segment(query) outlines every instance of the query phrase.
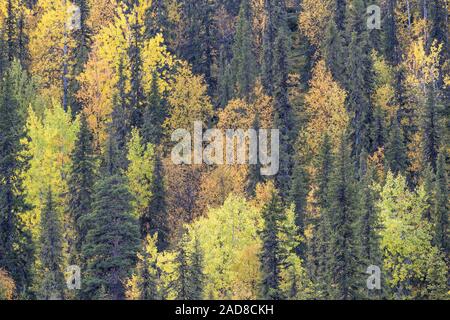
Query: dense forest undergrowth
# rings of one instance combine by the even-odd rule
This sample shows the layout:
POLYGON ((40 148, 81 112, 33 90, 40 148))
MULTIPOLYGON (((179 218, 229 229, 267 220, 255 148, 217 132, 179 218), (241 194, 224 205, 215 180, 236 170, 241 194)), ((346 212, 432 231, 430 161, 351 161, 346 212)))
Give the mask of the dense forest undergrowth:
POLYGON ((141 300, 262 299, 274 300, 353 299, 449 299, 449 277, 448 201, 450 76, 449 23, 450 2, 444 0, 70 0, 0 0, 0 299, 137 299, 141 300), (192 132, 196 124, 221 130, 279 129, 279 163, 277 175, 262 175, 261 164, 178 164, 173 161, 173 133, 181 129, 192 132))

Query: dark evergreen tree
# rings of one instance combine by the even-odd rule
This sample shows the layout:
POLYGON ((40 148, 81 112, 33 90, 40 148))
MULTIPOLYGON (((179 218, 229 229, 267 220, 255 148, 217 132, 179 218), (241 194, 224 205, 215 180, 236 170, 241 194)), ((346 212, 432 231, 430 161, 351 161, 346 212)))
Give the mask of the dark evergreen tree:
POLYGON ((334 163, 334 169, 330 181, 329 204, 328 213, 330 218, 331 224, 330 255, 329 268, 331 282, 330 291, 332 299, 346 300, 359 298, 359 292, 364 285, 361 281, 365 270, 360 266, 360 250, 357 239, 357 234, 355 229, 356 215, 355 206, 356 202, 355 195, 354 166, 351 161, 350 152, 345 138, 343 135, 334 163))
POLYGON ((182 18, 184 22, 182 40, 177 51, 177 55, 183 58, 192 64, 194 74, 203 74, 207 83, 211 85, 211 70, 213 58, 212 53, 213 44, 212 43, 212 27, 213 23, 212 18, 212 5, 210 0, 182 0, 182 18))
POLYGON ((262 213, 265 224, 261 233, 261 237, 263 244, 262 251, 260 256, 262 272, 261 293, 261 298, 269 300, 279 300, 283 299, 283 294, 280 288, 281 274, 282 249, 278 237, 280 230, 280 223, 283 218, 284 210, 282 200, 277 191, 273 191, 270 200, 267 205, 263 208, 262 213))
POLYGON ((143 111, 144 113, 146 99, 143 87, 143 70, 141 53, 142 37, 142 32, 143 26, 139 24, 137 11, 136 10, 134 20, 131 26, 132 37, 128 51, 128 55, 130 63, 129 68, 131 74, 130 79, 130 83, 131 85, 129 95, 129 104, 131 112, 131 127, 141 128, 143 123, 143 111))
POLYGON ((388 139, 386 146, 385 154, 386 164, 388 168, 395 174, 405 171, 408 165, 408 161, 406 152, 406 148, 404 142, 402 133, 397 119, 394 119, 392 122, 388 139))
MULTIPOLYGON (((357 182, 357 188, 358 186, 356 203, 357 209, 357 223, 356 234, 359 239, 361 258, 360 264, 366 268, 372 265, 381 266, 383 265, 383 257, 380 248, 380 241, 378 231, 380 227, 375 204, 377 200, 376 192, 373 189, 373 185, 376 181, 374 167, 367 167, 368 153, 364 151, 361 156, 359 176, 361 180, 357 182)), ((382 298, 383 291, 377 290, 367 290, 366 292, 362 291, 365 298, 376 299, 382 298)))
POLYGON ((114 164, 125 170, 128 166, 127 153, 127 144, 130 136, 132 123, 131 122, 132 115, 128 106, 128 99, 126 91, 126 78, 124 72, 123 62, 121 59, 118 70, 118 78, 119 78, 117 86, 118 92, 114 95, 113 100, 112 120, 109 129, 111 137, 115 140, 115 145, 118 150, 114 154, 118 159, 114 164))
POLYGON ((135 274, 137 281, 137 289, 139 293, 139 300, 155 300, 159 299, 158 287, 158 269, 156 263, 157 259, 158 258, 154 255, 158 253, 155 249, 154 238, 146 237, 144 241, 143 240, 143 245, 139 256, 139 260, 136 267, 136 274, 135 274))
POLYGON ((345 29, 345 21, 346 16, 347 6, 346 0, 336 0, 335 3, 335 9, 334 22, 337 28, 337 30, 342 31, 345 29))
POLYGON ((202 300, 204 295, 205 277, 203 270, 204 268, 204 263, 203 254, 198 237, 195 237, 193 241, 193 249, 190 256, 189 280, 188 285, 188 299, 193 300, 202 300))
POLYGON ((40 299, 49 300, 57 300, 64 299, 64 293, 65 281, 63 271, 63 252, 61 222, 57 212, 56 212, 51 189, 50 188, 46 194, 46 203, 41 215, 40 229, 40 252, 41 272, 42 278, 39 291, 39 295, 40 299))
POLYGON ((218 106, 222 108, 226 107, 228 103, 233 97, 233 82, 230 63, 227 60, 224 47, 221 45, 220 52, 219 62, 218 79, 217 96, 218 102, 217 101, 218 106))
POLYGON ((125 179, 121 176, 120 171, 115 163, 117 148, 112 138, 110 136, 106 151, 102 177, 97 183, 95 187, 93 206, 93 210, 90 215, 83 219, 87 229, 87 235, 82 249, 82 253, 87 265, 86 278, 83 288, 83 297, 94 299, 100 298, 101 288, 105 289, 108 296, 115 300, 123 299, 125 295, 124 282, 129 276, 134 265, 139 247, 139 224, 133 213, 131 202, 132 196, 128 189, 125 179))
POLYGON ((151 91, 148 98, 148 101, 145 107, 142 130, 141 128, 143 142, 144 144, 151 143, 155 145, 160 145, 163 135, 163 130, 162 126, 166 117, 166 113, 163 102, 162 98, 159 91, 158 80, 156 73, 152 76, 152 82, 151 91))
POLYGON ((241 98, 245 98, 248 100, 253 89, 255 79, 256 65, 256 59, 253 50, 252 18, 252 14, 250 1, 244 0, 241 4, 237 25, 235 40, 233 48, 233 61, 232 59, 233 72, 236 82, 237 95, 241 98))
POLYGON ((436 169, 436 164, 438 153, 439 143, 438 126, 437 122, 438 118, 436 110, 436 105, 435 92, 433 87, 429 84, 427 91, 427 100, 425 108, 425 113, 423 117, 422 123, 424 136, 423 147, 423 159, 426 164, 430 164, 435 171, 436 169))
POLYGON ((76 95, 80 88, 80 84, 77 78, 84 70, 85 65, 89 57, 90 48, 92 43, 91 38, 91 30, 87 23, 90 11, 88 0, 74 0, 74 4, 78 6, 80 11, 80 22, 79 27, 71 31, 76 44, 74 49, 72 52, 72 58, 73 62, 68 90, 68 103, 71 107, 73 114, 77 114, 82 108, 82 106, 76 96, 76 95))
POLYGON ((151 4, 150 8, 146 14, 145 25, 145 36, 149 38, 154 37, 157 33, 167 34, 169 26, 167 5, 165 0, 153 0, 151 4))
POLYGON ((157 151, 154 170, 153 183, 151 188, 152 196, 147 212, 147 214, 142 217, 141 225, 143 225, 145 230, 142 232, 149 234, 153 234, 158 233, 158 241, 157 245, 158 251, 162 251, 166 249, 168 245, 169 235, 168 219, 166 207, 164 180, 164 170, 160 152, 157 151))
POLYGON ((262 79, 262 83, 266 92, 269 96, 273 96, 274 88, 273 80, 274 78, 274 72, 273 68, 274 60, 274 46, 276 35, 276 22, 274 2, 273 0, 264 0, 264 10, 266 18, 265 26, 263 36, 263 44, 262 79))
POLYGON ((325 134, 317 162, 317 167, 320 169, 317 177, 317 205, 320 211, 320 216, 314 222, 313 238, 308 252, 310 274, 317 284, 320 292, 326 297, 328 296, 329 286, 331 282, 330 274, 328 270, 329 264, 329 254, 331 230, 331 220, 329 208, 329 200, 328 196, 330 187, 330 181, 333 168, 333 158, 331 141, 329 136, 325 134))
POLYGON ((22 176, 27 167, 27 158, 23 156, 24 146, 20 141, 27 136, 24 128, 25 122, 24 117, 26 112, 23 98, 20 94, 25 88, 21 86, 27 85, 27 79, 23 74, 17 61, 6 72, 3 79, 0 79, 0 197, 0 268, 5 270, 13 277, 19 294, 25 296, 31 281, 31 265, 33 261, 33 251, 30 234, 25 229, 19 215, 31 209, 26 202, 22 176), (15 68, 19 72, 14 72, 15 68))
POLYGON ((341 34, 338 30, 334 21, 330 20, 324 40, 323 47, 323 55, 328 67, 332 74, 334 79, 338 81, 342 84, 345 84, 345 65, 344 61, 345 57, 343 45, 343 40, 341 34))
POLYGON ((72 220, 74 233, 71 245, 71 263, 82 265, 84 260, 81 256, 81 251, 86 235, 86 228, 82 222, 83 218, 88 216, 91 212, 92 208, 92 199, 94 186, 94 182, 96 178, 95 171, 96 166, 93 145, 93 136, 88 124, 85 114, 81 112, 80 121, 80 130, 78 134, 74 149, 71 155, 72 166, 68 184, 69 191, 68 196, 68 211, 72 220))
POLYGON ((383 43, 384 55, 387 59, 388 62, 392 65, 397 65, 400 59, 398 38, 397 35, 397 27, 396 22, 395 11, 397 0, 388 0, 386 4, 385 12, 383 22, 383 26, 385 26, 383 29, 383 37, 382 35, 383 43))
POLYGON ((373 112, 370 100, 370 89, 372 81, 372 72, 370 58, 367 45, 367 32, 360 36, 356 32, 352 32, 351 41, 348 48, 348 58, 346 66, 346 78, 347 82, 346 87, 348 91, 347 107, 354 116, 352 121, 353 137, 353 156, 358 160, 355 165, 358 165, 359 160, 362 150, 365 149, 370 152, 374 151, 371 133, 373 132, 373 112))
POLYGON ((178 267, 178 275, 177 284, 178 300, 201 300, 203 297, 204 276, 203 271, 203 254, 200 247, 200 244, 196 236, 192 241, 186 234, 181 239, 178 245, 178 253, 177 257, 178 267), (188 243, 191 240, 193 243, 188 243))
POLYGON ((448 227, 449 226, 448 219, 449 212, 448 199, 448 177, 446 169, 446 157, 444 152, 441 152, 438 157, 437 166, 435 188, 435 205, 434 209, 435 229, 435 244, 445 252, 448 256, 449 252, 448 227))

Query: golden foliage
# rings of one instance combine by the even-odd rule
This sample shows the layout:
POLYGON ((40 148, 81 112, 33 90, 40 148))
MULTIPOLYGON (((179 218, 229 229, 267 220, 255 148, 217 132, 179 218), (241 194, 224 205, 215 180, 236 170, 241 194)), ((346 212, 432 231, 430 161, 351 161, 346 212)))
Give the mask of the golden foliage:
POLYGON ((316 65, 314 69, 309 91, 305 97, 306 111, 309 118, 308 124, 306 128, 307 143, 313 155, 317 154, 323 137, 328 134, 332 140, 334 146, 338 146, 338 141, 348 126, 350 119, 345 107, 345 103, 347 95, 345 91, 338 83, 334 81, 330 72, 325 66, 325 62, 321 60, 316 65))
POLYGON ((311 43, 317 48, 319 48, 323 39, 323 34, 327 27, 329 20, 333 17, 332 6, 335 2, 331 0, 304 0, 302 3, 302 9, 301 13, 299 17, 299 25, 301 30, 306 36, 311 43))
POLYGON ((8 274, 7 272, 2 269, 0 269, 0 300, 12 300, 14 296, 16 288, 15 289, 15 284, 13 280, 8 274))

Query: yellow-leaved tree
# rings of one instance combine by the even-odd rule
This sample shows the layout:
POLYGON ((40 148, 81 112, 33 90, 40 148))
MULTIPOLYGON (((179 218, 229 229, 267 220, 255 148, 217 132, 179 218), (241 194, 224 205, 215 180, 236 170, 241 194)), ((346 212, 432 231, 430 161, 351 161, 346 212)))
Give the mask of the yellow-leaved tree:
POLYGON ((340 138, 346 129, 350 121, 350 117, 345 107, 345 103, 347 95, 345 91, 333 78, 330 72, 327 68, 324 61, 320 60, 313 69, 312 79, 310 82, 310 89, 305 97, 306 111, 308 118, 308 123, 306 128, 307 144, 313 155, 317 154, 323 138, 327 134, 332 140, 332 145, 337 146, 340 138))
POLYGON ((24 184, 27 196, 27 200, 32 206, 32 210, 23 214, 23 219, 26 225, 32 232, 34 237, 38 235, 41 212, 45 203, 45 195, 50 186, 53 192, 56 209, 62 221, 65 221, 64 212, 65 195, 68 191, 67 181, 69 172, 71 167, 71 160, 70 155, 73 149, 79 128, 79 119, 72 120, 70 108, 66 113, 60 104, 56 103, 46 109, 42 118, 36 115, 30 106, 27 128, 29 139, 23 142, 26 146, 26 156, 30 157, 29 167, 24 176, 24 184))

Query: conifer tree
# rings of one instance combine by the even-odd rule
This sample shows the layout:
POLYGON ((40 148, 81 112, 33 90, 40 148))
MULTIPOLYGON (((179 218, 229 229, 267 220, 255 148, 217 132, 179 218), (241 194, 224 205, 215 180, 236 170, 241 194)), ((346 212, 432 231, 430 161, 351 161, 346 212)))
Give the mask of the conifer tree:
POLYGON ((185 234, 181 239, 178 245, 177 261, 178 267, 177 292, 178 293, 177 300, 201 300, 203 297, 203 289, 205 278, 203 271, 203 255, 198 238, 194 233, 193 238, 185 234))
POLYGON ((155 145, 160 145, 163 134, 163 130, 162 126, 164 121, 166 117, 166 112, 164 108, 163 101, 159 91, 158 81, 156 73, 154 73, 152 78, 152 82, 151 91, 148 97, 148 101, 145 107, 143 118, 143 125, 141 130, 144 144, 151 143, 155 145))
POLYGON ((352 154, 356 160, 356 170, 359 166, 359 160, 363 148, 369 152, 375 151, 373 145, 372 137, 373 127, 373 109, 370 100, 373 77, 372 64, 370 56, 369 39, 369 34, 366 27, 365 14, 366 9, 364 0, 352 0, 347 7, 346 25, 348 38, 347 58, 345 75, 346 79, 345 87, 348 92, 347 108, 354 116, 352 124, 353 136, 352 154))
POLYGON ((234 76, 236 80, 237 94, 238 98, 245 98, 248 100, 254 86, 256 66, 255 63, 256 59, 253 53, 252 15, 250 1, 246 0, 241 2, 240 11, 238 19, 234 46, 233 49, 233 58, 232 63, 234 76))
POLYGON ((179 47, 178 52, 178 56, 182 57, 192 64, 194 74, 203 74, 208 84, 211 84, 212 50, 212 6, 209 0, 183 0, 182 14, 182 18, 185 24, 183 28, 182 42, 179 47))
POLYGON ((449 254, 448 225, 449 206, 448 205, 448 181, 446 169, 446 157, 443 151, 438 155, 437 166, 435 188, 435 205, 434 209, 435 229, 435 244, 448 255, 449 254))
POLYGON ((82 109, 82 106, 76 98, 76 94, 80 88, 80 85, 77 78, 82 72, 88 59, 91 45, 91 31, 88 25, 88 21, 90 10, 89 4, 87 0, 73 0, 74 4, 78 6, 80 13, 79 28, 71 31, 76 44, 72 54, 73 67, 72 67, 68 90, 69 92, 69 104, 71 107, 73 113, 76 114, 82 109))
POLYGON ((231 66, 226 57, 225 50, 223 46, 221 46, 220 51, 219 61, 218 82, 218 88, 217 86, 218 91, 217 96, 218 94, 218 103, 217 103, 219 107, 224 108, 228 105, 228 102, 232 99, 233 95, 233 84, 231 70, 231 66))
POLYGON ((132 33, 130 45, 128 51, 128 56, 130 63, 129 69, 131 73, 130 80, 129 105, 131 109, 131 126, 134 127, 141 128, 143 123, 143 114, 145 106, 145 95, 143 87, 143 64, 141 55, 142 35, 142 30, 143 26, 139 24, 137 11, 135 11, 135 16, 131 26, 132 33))
POLYGON ((345 137, 343 136, 337 153, 333 171, 330 182, 329 203, 329 213, 331 224, 330 255, 329 268, 331 283, 330 292, 332 298, 342 300, 357 299, 359 296, 358 292, 363 285, 357 280, 361 278, 362 272, 359 265, 360 249, 357 242, 357 234, 355 228, 356 217, 355 206, 355 194, 354 169, 350 156, 350 152, 345 137))
POLYGON ((26 202, 22 176, 27 167, 27 158, 22 156, 25 148, 21 141, 26 137, 24 116, 26 112, 26 106, 19 101, 24 98, 19 93, 25 89, 21 86, 27 83, 23 75, 19 64, 15 62, 0 81, 0 156, 0 268, 6 270, 14 280, 18 291, 21 295, 26 293, 31 280, 31 272, 30 268, 33 261, 33 250, 29 233, 25 230, 19 215, 30 209, 26 202))
POLYGON ((334 21, 330 19, 322 47, 324 57, 325 61, 333 76, 333 78, 340 82, 341 84, 345 84, 345 70, 343 40, 341 34, 338 30, 334 21))
POLYGON ((329 136, 325 135, 318 158, 317 163, 319 170, 317 181, 318 190, 317 191, 317 204, 320 211, 320 215, 314 227, 314 231, 312 243, 308 249, 310 251, 309 255, 310 263, 309 261, 311 275, 315 279, 319 289, 323 295, 327 296, 329 285, 331 281, 330 274, 328 270, 329 266, 330 243, 331 229, 331 218, 329 208, 329 197, 330 181, 333 168, 333 158, 331 142, 329 136))
POLYGON ((425 113, 423 119, 423 132, 424 136, 423 147, 423 159, 426 164, 430 164, 435 171, 436 169, 436 163, 438 154, 439 142, 438 128, 437 122, 438 118, 436 110, 436 102, 434 89, 432 85, 429 85, 427 92, 427 100, 425 108, 425 113))
POLYGON ((113 300, 119 300, 125 297, 124 281, 129 277, 131 269, 135 263, 135 259, 139 244, 139 225, 131 207, 131 195, 128 189, 125 179, 121 176, 120 171, 115 163, 117 158, 114 153, 118 151, 113 140, 110 136, 105 157, 105 163, 102 178, 96 183, 94 194, 93 210, 84 222, 88 229, 82 252, 87 264, 87 274, 83 291, 84 297, 98 299, 102 286, 113 300))
POLYGON ((194 236, 190 258, 189 278, 188 287, 188 298, 192 300, 199 300, 203 299, 205 282, 203 253, 198 237, 194 236))
MULTIPOLYGON (((378 232, 380 228, 378 216, 375 204, 377 200, 376 192, 372 189, 375 182, 375 173, 373 167, 367 167, 368 154, 364 150, 360 162, 361 166, 359 175, 360 179, 357 183, 358 190, 356 208, 357 206, 356 228, 355 233, 359 239, 358 243, 361 247, 361 259, 360 263, 364 269, 372 265, 382 266, 382 254, 380 250, 380 240, 378 232)), ((383 291, 368 291, 367 292, 364 297, 373 299, 382 298, 382 292, 387 289, 382 287, 383 291)))
POLYGON ((397 65, 399 61, 399 47, 397 32, 397 24, 395 14, 395 9, 397 0, 388 0, 386 6, 386 12, 384 16, 383 26, 385 26, 382 39, 384 44, 383 47, 385 56, 391 65, 397 65))
POLYGON ((87 122, 85 114, 81 112, 80 121, 80 127, 74 149, 71 156, 72 166, 68 183, 69 192, 68 197, 68 209, 73 225, 73 246, 71 249, 71 262, 81 264, 83 259, 80 255, 81 251, 86 235, 86 229, 82 222, 83 218, 88 216, 91 212, 92 208, 92 202, 94 183, 96 177, 95 172, 96 167, 93 146, 93 136, 87 122))
POLYGON ((151 189, 152 193, 152 198, 151 198, 147 216, 150 222, 148 226, 147 232, 150 234, 158 233, 158 238, 157 247, 159 251, 162 251, 168 247, 169 234, 168 221, 164 187, 164 170, 160 154, 158 151, 156 154, 154 172, 153 181, 151 189))
POLYGON ((41 269, 42 281, 40 287, 39 294, 40 298, 46 300, 57 300, 64 299, 64 289, 65 283, 63 271, 63 252, 61 222, 55 209, 52 192, 50 188, 46 194, 46 204, 41 216, 41 220, 40 224, 41 228, 40 241, 40 260, 42 265, 41 269))
POLYGON ((115 164, 124 170, 127 168, 128 164, 126 156, 126 146, 131 132, 132 122, 132 115, 130 111, 126 89, 126 78, 124 72, 123 60, 121 59, 119 64, 118 71, 119 76, 117 86, 118 92, 114 95, 113 100, 112 120, 109 128, 111 139, 115 139, 115 145, 118 150, 113 155, 118 158, 115 164))
POLYGON ((385 154, 387 167, 394 173, 404 172, 407 167, 407 161, 406 148, 403 140, 403 136, 401 132, 399 124, 397 119, 393 119, 390 130, 386 146, 386 150, 385 154))
POLYGON ((261 233, 261 237, 263 244, 262 250, 260 258, 262 271, 261 296, 263 299, 274 300, 279 300, 283 299, 283 293, 280 287, 281 281, 281 272, 282 250, 278 236, 280 229, 280 222, 282 222, 284 210, 281 198, 276 190, 273 190, 268 204, 263 209, 262 213, 265 224, 261 233))
POLYGON ((345 28, 345 22, 347 7, 347 1, 343 0, 335 0, 335 9, 336 9, 334 18, 334 22, 336 26, 339 31, 343 31, 345 28))
POLYGON ((148 235, 143 242, 142 248, 138 254, 138 261, 136 267, 135 272, 127 284, 128 289, 127 293, 127 297, 136 300, 155 300, 159 299, 158 286, 158 273, 157 262, 158 252, 156 247, 157 237, 157 233, 153 236, 148 235))

